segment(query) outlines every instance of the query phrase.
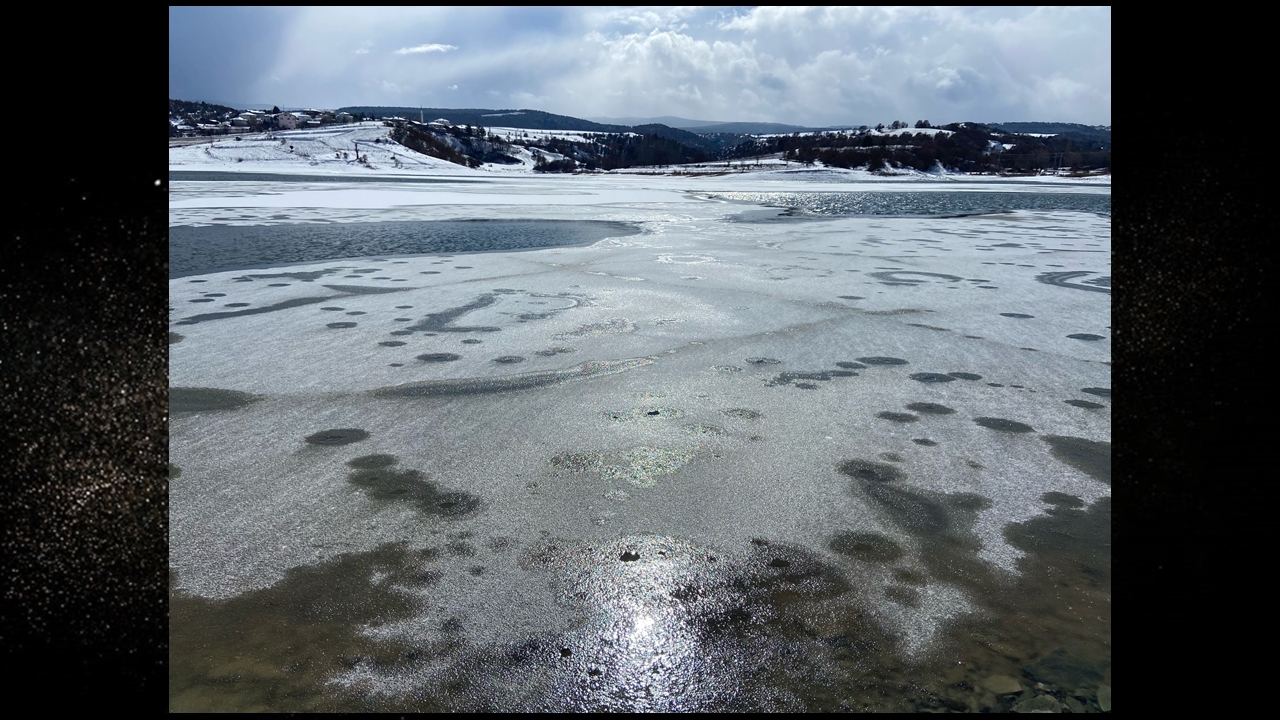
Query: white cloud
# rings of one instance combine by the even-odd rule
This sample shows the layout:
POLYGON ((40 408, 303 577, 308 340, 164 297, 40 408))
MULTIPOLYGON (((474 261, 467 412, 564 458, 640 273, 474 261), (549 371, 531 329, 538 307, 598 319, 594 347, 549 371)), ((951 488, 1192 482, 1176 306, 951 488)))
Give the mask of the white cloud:
POLYGON ((415 54, 435 52, 446 52, 458 49, 456 46, 446 44, 432 43, 409 47, 401 48, 393 52, 398 55, 415 54))
POLYGON ((934 122, 1044 120, 1109 124, 1111 109, 1111 11, 1105 7, 977 8, 845 8, 841 7, 667 8, 430 7, 389 8, 309 7, 290 11, 290 19, 272 48, 275 57, 242 96, 279 98, 281 103, 308 105, 423 103, 444 89, 450 106, 495 107, 504 102, 582 117, 675 115, 715 120, 759 120, 809 125, 857 124, 924 119, 934 122), (404 62, 404 55, 431 55, 431 74, 423 75, 419 62, 404 62), (354 52, 332 53, 334 47, 352 47, 354 52))

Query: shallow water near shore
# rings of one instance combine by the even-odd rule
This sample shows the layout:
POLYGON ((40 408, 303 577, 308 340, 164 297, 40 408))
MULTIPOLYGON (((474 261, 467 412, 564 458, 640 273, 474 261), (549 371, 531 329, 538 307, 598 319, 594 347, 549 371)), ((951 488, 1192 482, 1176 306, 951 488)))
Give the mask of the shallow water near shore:
MULTIPOLYGON (((681 205, 610 204, 555 209, 557 223, 540 226, 557 246, 510 252, 491 246, 495 222, 458 224, 455 250, 312 257, 302 226, 244 227, 250 248, 270 233, 298 233, 299 255, 261 258, 266 267, 221 271, 203 259, 170 281, 170 711, 387 711, 1101 710, 1110 708, 1110 292, 1110 214, 1060 209, 953 218, 830 214, 824 222, 740 223, 728 204, 691 198, 681 205)), ((344 223, 372 245, 400 242, 397 223, 344 223)))

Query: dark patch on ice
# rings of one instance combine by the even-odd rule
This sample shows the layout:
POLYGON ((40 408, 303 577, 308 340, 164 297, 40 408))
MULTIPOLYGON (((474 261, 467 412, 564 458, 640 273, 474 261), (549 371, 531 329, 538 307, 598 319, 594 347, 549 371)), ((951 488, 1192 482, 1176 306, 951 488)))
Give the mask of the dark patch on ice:
POLYGON ((1033 432, 1034 430, 1031 426, 1015 421, 1000 418, 988 417, 975 417, 974 422, 980 426, 990 429, 1002 432, 1015 433, 1024 433, 1033 432))
POLYGON ((413 306, 405 305, 401 305, 403 306, 395 306, 395 309, 412 309, 413 306))
POLYGON ((508 355, 506 356, 501 356, 493 359, 493 362, 501 364, 517 364, 525 361, 525 358, 521 356, 508 355))
POLYGON ((741 372, 742 368, 730 365, 721 365, 717 366, 713 366, 712 369, 722 373, 730 373, 741 372))
POLYGON ((867 365, 887 366, 890 365, 904 365, 909 363, 905 359, 881 356, 857 357, 858 361, 867 365))
POLYGON ((351 316, 355 316, 367 314, 365 311, 348 311, 344 314, 351 316))
POLYGON ((171 414, 199 412, 233 410, 246 406, 261 399, 259 396, 244 392, 223 389, 194 387, 169 387, 169 410, 171 414))
POLYGON ((380 346, 391 347, 397 347, 406 345, 406 342, 402 341, 383 341, 378 343, 380 346))
POLYGON ((921 596, 919 590, 914 588, 896 585, 892 585, 885 588, 884 592, 886 599, 897 604, 909 607, 916 608, 921 607, 921 596))
POLYGON ((444 362, 448 362, 460 360, 462 356, 452 353, 429 353, 420 355, 415 358, 422 362, 429 363, 444 362))
POLYGON ((972 381, 980 380, 983 376, 977 374, 964 372, 952 372, 947 374, 954 378, 972 381))
POLYGON ((876 414, 877 417, 899 423, 909 423, 918 421, 920 417, 908 413, 904 413, 889 411, 882 411, 876 414))
POLYGON ((358 457, 348 461, 347 465, 356 469, 374 469, 388 467, 398 462, 397 456, 386 454, 375 454, 358 457))
POLYGON ((267 287, 286 287, 292 285, 289 283, 272 283, 267 285, 269 286, 267 287))
POLYGON ((455 540, 445 545, 446 551, 451 555, 458 557, 473 557, 476 553, 475 547, 469 543, 459 540, 455 540))
POLYGON ((549 461, 554 467, 572 472, 583 473, 597 466, 597 458, 593 455, 585 453, 566 452, 558 453, 552 456, 549 461))
POLYGON ((727 431, 717 426, 703 423, 684 424, 683 429, 694 434, 715 437, 719 437, 728 435, 727 431))
POLYGON ((923 372, 911 374, 909 377, 914 380, 924 383, 942 383, 951 382, 956 379, 947 374, 923 372))
POLYGON ((882 483, 869 482, 862 484, 861 489, 892 522, 905 532, 919 537, 934 538, 947 534, 952 525, 951 518, 943 506, 927 497, 923 493, 899 486, 882 483))
POLYGON ((869 366, 861 363, 848 361, 840 361, 835 363, 836 366, 840 368, 852 370, 861 369, 865 369, 869 366))
POLYGON ((1093 387, 1091 388, 1082 388, 1081 392, 1094 395, 1096 396, 1110 398, 1111 396, 1111 388, 1099 388, 1093 387))
POLYGON ((839 471, 849 476, 877 483, 885 483, 905 479, 905 474, 901 469, 882 463, 860 459, 849 459, 838 466, 839 471))
POLYGON ((326 288, 350 295, 367 295, 393 293, 407 291, 414 288, 402 287, 385 287, 365 286, 343 285, 322 285, 326 288))
POLYGON ((615 422, 628 421, 640 419, 677 417, 683 414, 678 409, 662 407, 657 408, 647 407, 638 407, 627 411, 608 411, 603 414, 605 418, 615 422))
POLYGON ((921 573, 905 568, 900 568, 893 571, 892 575, 895 580, 903 584, 917 586, 923 586, 927 584, 927 577, 921 573))
POLYGON ((312 282, 327 274, 338 272, 341 268, 333 268, 316 271, 308 271, 288 272, 264 274, 248 274, 235 278, 236 280, 247 279, 275 279, 286 278, 293 279, 305 282, 312 282))
POLYGON ((247 307, 251 304, 247 303, 238 302, 234 303, 228 303, 223 306, 226 307, 231 307, 235 308, 242 307, 247 307))
POLYGON ((1028 314, 1018 313, 1000 313, 1001 316, 1013 318, 1027 319, 1034 318, 1034 316, 1028 314))
POLYGON ((905 406, 906 408, 917 412, 938 415, 946 415, 956 413, 954 409, 937 403, 927 402, 915 402, 905 406))
POLYGON ((547 349, 536 351, 532 354, 543 357, 552 357, 558 354, 563 354, 575 352, 577 351, 572 348, 558 346, 547 349))
POLYGON ((781 364, 783 361, 777 359, 765 357, 751 357, 744 360, 749 364, 758 366, 765 365, 770 365, 781 364))
POLYGON ((304 440, 309 444, 327 446, 345 445, 365 440, 369 437, 369 433, 363 429, 355 428, 338 428, 321 431, 308 436, 304 440))
POLYGON ((640 559, 640 554, 627 550, 622 553, 619 558, 620 562, 634 562, 640 559))
POLYGON ((180 477, 183 471, 180 467, 175 465, 171 463, 168 463, 168 480, 174 480, 180 477))
POLYGON ((480 344, 484 341, 478 339, 468 338, 461 341, 464 344, 480 344))
POLYGON ((862 296, 842 295, 844 296, 836 296, 840 299, 851 300, 860 300, 866 298, 862 296))
POLYGON ((1064 401, 1066 404, 1085 409, 1098 409, 1106 407, 1104 404, 1097 403, 1089 401, 1077 399, 1069 399, 1064 401))
POLYGON ((1083 507, 1085 503, 1077 496, 1059 492, 1046 492, 1041 496, 1041 500, 1046 503, 1062 508, 1070 509, 1083 507))
POLYGON ((186 337, 178 333, 170 332, 168 334, 168 344, 172 345, 182 341, 186 337))
POLYGON ((931 447, 939 444, 929 439, 925 438, 916 438, 911 441, 918 445, 931 447))
POLYGON ((612 374, 651 364, 656 361, 651 358, 628 358, 630 359, 589 361, 563 370, 539 371, 495 377, 464 378, 418 382, 375 389, 372 394, 377 397, 423 397, 445 395, 467 395, 514 391, 551 385, 564 382, 612 374))
MULTIPOLYGON (((836 376, 833 371, 794 371, 796 372, 787 371, 779 374, 765 384, 770 387, 795 383, 797 387, 813 386, 811 383, 798 383, 795 381, 819 381, 826 382, 836 376)), ((851 375, 857 375, 853 373, 848 373, 851 375)))
POLYGON ((732 408, 719 411, 723 414, 727 416, 751 420, 761 419, 765 415, 759 411, 743 408, 732 408))
MULTIPOLYGON (((367 497, 377 501, 410 503, 421 513, 439 517, 454 518, 476 512, 481 506, 480 498, 469 493, 442 488, 438 483, 428 480, 426 474, 414 469, 399 471, 392 469, 389 464, 356 470, 348 476, 348 481, 362 489, 367 497)), ((469 556, 476 552, 468 543, 452 542, 446 546, 451 554, 469 556)))
POLYGON ((1042 439, 1050 445, 1052 454, 1061 461, 1089 475, 1099 481, 1111 486, 1111 443, 1107 442, 1093 441, 1076 437, 1048 435, 1042 439))
POLYGON ((407 329, 411 331, 454 332, 498 332, 500 328, 492 326, 453 326, 453 322, 470 312, 493 305, 497 302, 498 296, 491 294, 483 294, 470 303, 437 313, 428 314, 425 318, 407 329))
POLYGON ((336 329, 344 329, 358 326, 356 322, 334 322, 326 324, 326 327, 336 329))
POLYGON ((988 498, 976 493, 964 492, 947 494, 945 497, 946 504, 953 508, 974 512, 989 509, 992 505, 992 501, 988 498))
POLYGON ((902 557, 906 553, 899 544, 883 534, 871 532, 847 532, 836 536, 828 545, 831 550, 837 553, 867 562, 876 563, 886 563, 894 561, 902 557))
POLYGON ((226 297, 225 293, 205 293, 203 296, 213 298, 226 297))
POLYGON ((869 273, 870 276, 889 283, 913 285, 926 282, 926 280, 915 279, 899 277, 900 276, 919 276, 927 278, 941 278, 946 281, 953 282, 962 281, 961 277, 947 274, 913 271, 897 270, 899 271, 877 272, 869 273))
POLYGON ((216 312, 191 316, 175 323, 179 325, 189 325, 208 321, 266 313, 314 304, 334 299, 333 295, 332 296, 314 297, 294 298, 270 305, 243 310, 216 312))
POLYGON ((1106 339, 1102 336, 1088 333, 1077 333, 1066 336, 1071 339, 1075 339, 1085 341, 1096 341, 1106 339))
POLYGON ((332 306, 319 308, 323 311, 343 311, 346 309, 342 307, 332 306))
POLYGON ((1111 294, 1110 286, 1110 278, 1093 278, 1095 279, 1082 281, 1087 284, 1068 282, 1073 279, 1094 274, 1092 271, 1069 271, 1065 272, 1050 272, 1041 274, 1036 277, 1037 282, 1068 288, 1111 294))
POLYGON ((194 303, 205 303, 214 302, 214 300, 210 298, 200 298, 196 299, 192 299, 187 302, 194 303))
POLYGON ((908 326, 918 327, 931 330, 949 332, 951 329, 919 323, 907 323, 908 326))

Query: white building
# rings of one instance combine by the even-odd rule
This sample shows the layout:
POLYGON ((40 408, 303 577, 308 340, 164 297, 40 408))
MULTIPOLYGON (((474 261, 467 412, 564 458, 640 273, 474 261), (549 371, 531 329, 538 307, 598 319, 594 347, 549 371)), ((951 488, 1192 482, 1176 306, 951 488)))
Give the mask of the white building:
POLYGON ((281 129, 291 130, 297 128, 300 123, 300 118, 293 113, 283 112, 276 116, 277 126, 281 129))

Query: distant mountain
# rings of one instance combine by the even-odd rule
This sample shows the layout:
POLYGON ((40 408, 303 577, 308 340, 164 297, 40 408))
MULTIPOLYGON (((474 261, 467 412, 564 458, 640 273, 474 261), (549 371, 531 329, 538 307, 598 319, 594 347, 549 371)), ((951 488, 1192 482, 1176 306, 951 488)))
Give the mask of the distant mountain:
MULTIPOLYGON (((725 147, 727 143, 684 129, 671 127, 664 124, 654 123, 650 124, 636 125, 631 126, 631 131, 643 135, 654 135, 674 141, 687 148, 699 149, 712 154, 716 153, 725 147)), ((736 144, 736 136, 731 144, 736 144)))
POLYGON ((1009 133, 1040 133, 1069 134, 1109 141, 1111 140, 1111 126, 1095 126, 1073 123, 1039 122, 1009 122, 1007 123, 986 123, 989 127, 1009 133))
POLYGON ((725 133, 742 134, 778 134, 809 131, 814 128, 776 123, 758 122, 731 122, 725 123, 712 124, 691 128, 692 131, 701 134, 725 133))
POLYGON ((413 120, 422 118, 426 123, 441 117, 458 126, 507 127, 526 129, 605 132, 624 132, 628 130, 627 126, 596 123, 588 120, 527 109, 516 110, 398 107, 372 106, 348 106, 340 109, 352 113, 362 112, 366 116, 381 118, 398 116, 413 120))
POLYGON ((686 129, 699 128, 711 125, 724 124, 720 121, 695 120, 674 116, 663 116, 659 117, 623 117, 619 118, 603 117, 586 118, 596 122, 631 126, 659 124, 678 129, 686 129))

